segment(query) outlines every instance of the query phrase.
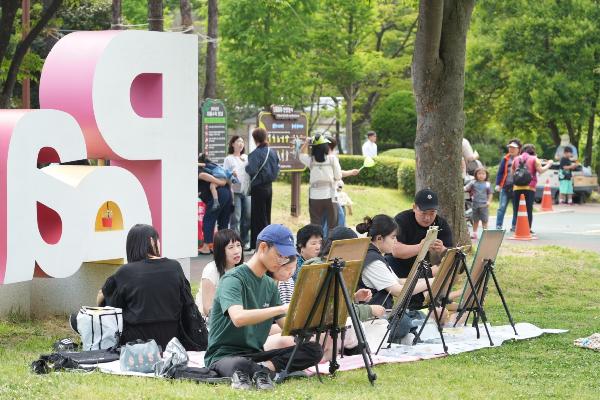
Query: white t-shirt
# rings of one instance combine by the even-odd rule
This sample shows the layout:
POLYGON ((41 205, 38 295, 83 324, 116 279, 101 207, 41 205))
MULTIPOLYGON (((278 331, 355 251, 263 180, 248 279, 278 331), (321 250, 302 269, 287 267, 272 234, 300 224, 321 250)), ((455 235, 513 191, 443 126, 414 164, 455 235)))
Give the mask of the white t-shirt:
POLYGON ((234 193, 244 193, 250 182, 250 176, 246 173, 245 168, 248 162, 247 159, 247 155, 243 154, 239 157, 237 157, 231 154, 226 156, 224 160, 223 167, 228 170, 236 172, 236 177, 239 182, 231 185, 232 189, 234 193))
POLYGON ((363 143, 362 148, 362 155, 366 157, 376 157, 377 155, 377 144, 368 140, 363 143))
MULTIPOLYGON (((202 273, 201 279, 208 279, 215 287, 215 291, 217 288, 219 283, 220 277, 214 261, 210 261, 205 267, 202 273)), ((200 288, 196 296, 196 303, 201 313, 203 314, 202 291, 202 287, 200 284, 200 288)))
POLYGON ((334 155, 329 155, 326 157, 324 162, 318 162, 314 160, 314 158, 306 154, 300 154, 299 160, 310 169, 310 182, 309 199, 326 199, 333 198, 335 192, 334 183, 342 178, 341 171, 341 167, 339 163, 339 159, 334 155))
POLYGON ((387 264, 377 259, 364 267, 362 273, 362 280, 367 287, 376 289, 378 291, 383 290, 399 282, 397 277, 387 264))

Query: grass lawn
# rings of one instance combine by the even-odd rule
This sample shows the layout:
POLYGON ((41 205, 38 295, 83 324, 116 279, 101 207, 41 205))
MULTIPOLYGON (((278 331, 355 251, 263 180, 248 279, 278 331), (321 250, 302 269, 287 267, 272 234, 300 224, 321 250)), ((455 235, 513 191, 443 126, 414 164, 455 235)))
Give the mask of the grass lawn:
MULTIPOLYGON (((55 340, 72 335, 68 329, 65 317, 49 317, 42 320, 30 320, 16 315, 0 321, 0 399, 204 399, 241 397, 252 399, 308 399, 313 398, 336 399, 379 398, 452 399, 503 399, 560 398, 597 399, 600 392, 600 353, 573 347, 573 340, 600 331, 600 312, 598 290, 600 279, 600 255, 593 253, 550 246, 530 248, 507 245, 502 248, 497 267, 497 274, 516 322, 530 322, 540 327, 570 329, 567 334, 545 336, 535 339, 508 343, 498 348, 489 349, 433 360, 410 363, 378 366, 374 368, 378 376, 375 389, 369 385, 364 370, 340 373, 334 378, 325 378, 322 385, 315 379, 294 381, 278 386, 274 392, 234 392, 227 386, 208 386, 185 382, 173 382, 151 379, 113 376, 102 374, 58 373, 38 377, 29 372, 29 364, 42 353, 47 353, 55 340)), ((506 324, 507 320, 498 297, 492 288, 488 297, 487 312, 493 324, 506 324)))

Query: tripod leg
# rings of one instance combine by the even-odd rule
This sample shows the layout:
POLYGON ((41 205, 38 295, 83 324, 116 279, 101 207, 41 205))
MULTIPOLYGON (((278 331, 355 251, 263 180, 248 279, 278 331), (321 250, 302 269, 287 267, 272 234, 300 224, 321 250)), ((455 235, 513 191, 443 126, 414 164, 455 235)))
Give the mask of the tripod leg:
MULTIPOLYGON (((337 270, 337 279, 336 281, 339 285, 350 317, 357 337, 359 348, 361 352, 370 383, 373 385, 377 377, 375 373, 371 370, 372 362, 370 351, 366 337, 363 331, 346 286, 340 269, 337 270)), ((339 292, 336 287, 335 295, 338 296, 339 292)))
POLYGON ((434 314, 435 320, 436 318, 436 323, 443 347, 445 353, 447 353, 448 348, 447 348, 443 334, 443 328, 441 324, 441 316, 438 316, 438 314, 435 305, 435 298, 433 297, 433 293, 428 279, 426 277, 425 280, 428 292, 429 295, 431 300, 430 304, 430 308, 431 308, 434 314))
POLYGON ((284 381, 288 376, 289 374, 289 370, 295 357, 296 353, 300 346, 304 343, 305 339, 305 337, 303 334, 299 334, 296 338, 296 344, 288 361, 284 370, 278 373, 276 381, 276 383, 280 383, 284 381))
MULTIPOLYGON (((483 308, 483 303, 487 292, 485 284, 489 281, 487 275, 490 271, 484 266, 483 279, 484 284, 481 299, 476 296, 474 297, 477 307, 477 315, 480 316, 487 334, 490 343, 490 347, 494 345, 487 325, 487 318, 485 314, 485 310, 483 308)), ((476 326, 477 331, 479 332, 478 327, 478 323, 476 326)), ((479 339, 479 333, 478 336, 479 339)))
POLYGON ((337 352, 338 336, 340 332, 338 325, 339 297, 339 292, 338 288, 339 284, 339 275, 336 270, 335 276, 334 274, 332 278, 333 280, 333 320, 332 327, 330 331, 332 339, 333 350, 332 351, 332 357, 330 361, 329 373, 333 376, 338 369, 339 369, 339 365, 337 361, 337 352))
POLYGON ((515 335, 518 335, 512 317, 510 313, 506 302, 502 291, 496 278, 494 270, 492 268, 491 273, 492 277, 494 281, 497 291, 500 297, 507 315, 511 325, 514 331, 515 335))
POLYGON ((413 340, 413 345, 415 345, 417 344, 420 337, 429 318, 430 318, 432 311, 431 307, 429 307, 429 309, 428 313, 421 326, 414 339, 413 340))

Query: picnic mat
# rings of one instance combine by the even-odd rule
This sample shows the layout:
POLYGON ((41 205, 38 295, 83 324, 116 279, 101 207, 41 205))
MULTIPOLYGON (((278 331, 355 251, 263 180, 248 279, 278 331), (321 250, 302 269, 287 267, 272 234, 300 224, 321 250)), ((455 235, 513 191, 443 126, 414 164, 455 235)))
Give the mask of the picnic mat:
MULTIPOLYGON (((438 331, 434 323, 427 324, 421 336, 422 343, 412 346, 393 344, 388 349, 385 343, 378 355, 375 353, 387 328, 387 320, 364 323, 365 332, 372 354, 373 364, 411 362, 447 356, 443 350, 438 331)), ((480 339, 476 338, 476 329, 470 326, 444 329, 444 338, 450 355, 491 347, 497 347, 510 340, 520 340, 538 337, 544 334, 555 334, 568 332, 567 330, 557 329, 541 329, 530 323, 519 323, 515 325, 518 335, 515 335, 511 325, 493 326, 489 327, 492 340, 495 345, 490 344, 483 325, 480 325, 480 339)), ((362 355, 338 357, 339 370, 344 371, 356 369, 365 367, 362 355)), ((118 361, 96 365, 101 372, 111 374, 156 377, 152 374, 129 372, 122 372, 118 361)), ((193 367, 204 367, 204 352, 188 352, 190 359, 188 366, 193 367)), ((319 364, 319 373, 324 374, 328 373, 329 362, 319 364)), ((316 373, 315 367, 311 367, 306 371, 311 375, 316 373)))

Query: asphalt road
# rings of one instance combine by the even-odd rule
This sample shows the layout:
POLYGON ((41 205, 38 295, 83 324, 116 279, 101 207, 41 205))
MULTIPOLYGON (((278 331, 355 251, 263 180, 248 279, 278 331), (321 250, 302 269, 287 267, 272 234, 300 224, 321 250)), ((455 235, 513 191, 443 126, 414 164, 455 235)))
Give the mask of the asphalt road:
MULTIPOLYGON (((521 244, 531 246, 555 245, 560 246, 600 252, 600 204, 570 205, 553 205, 554 211, 550 212, 534 212, 532 228, 538 240, 525 241, 509 240, 511 244, 521 244)), ((510 219, 512 216, 512 210, 509 206, 504 222, 504 226, 510 226, 510 219)), ((489 227, 495 226, 495 218, 490 220, 489 227)), ((506 239, 513 233, 507 232, 506 239)))

